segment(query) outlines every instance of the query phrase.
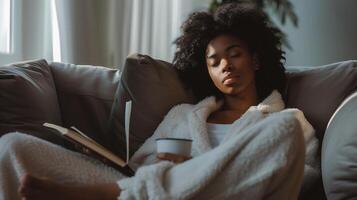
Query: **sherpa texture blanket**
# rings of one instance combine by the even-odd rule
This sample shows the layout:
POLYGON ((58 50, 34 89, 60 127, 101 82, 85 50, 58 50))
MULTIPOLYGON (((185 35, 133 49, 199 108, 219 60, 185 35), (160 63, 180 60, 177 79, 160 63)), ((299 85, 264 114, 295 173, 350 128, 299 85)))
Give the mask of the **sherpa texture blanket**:
POLYGON ((212 148, 207 134, 206 121, 209 115, 220 107, 222 103, 218 101, 212 96, 195 105, 184 104, 176 106, 170 111, 154 133, 133 156, 130 165, 138 170, 135 177, 119 180, 118 184, 122 190, 119 199, 234 199, 296 199, 300 188, 304 167, 299 167, 299 159, 304 159, 305 150, 306 148, 305 176, 312 176, 318 174, 319 170, 314 170, 313 162, 317 149, 318 143, 314 135, 314 130, 305 118, 302 112, 296 109, 285 109, 281 96, 277 91, 273 91, 271 95, 258 105, 250 107, 248 111, 239 119, 234 122, 221 143, 218 147, 212 148), (169 162, 159 162, 156 157, 155 150, 155 139, 160 137, 193 138, 192 154, 193 159, 177 165, 169 162), (300 137, 303 138, 303 150, 300 149, 300 137))

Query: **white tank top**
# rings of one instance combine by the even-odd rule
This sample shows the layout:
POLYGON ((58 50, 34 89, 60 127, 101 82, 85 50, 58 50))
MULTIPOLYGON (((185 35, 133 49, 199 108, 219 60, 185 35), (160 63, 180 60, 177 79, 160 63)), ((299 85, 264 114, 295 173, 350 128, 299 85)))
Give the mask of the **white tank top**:
POLYGON ((210 141, 213 148, 219 145, 220 143, 223 139, 228 130, 231 125, 232 124, 223 124, 207 123, 207 127, 208 135, 210 141))

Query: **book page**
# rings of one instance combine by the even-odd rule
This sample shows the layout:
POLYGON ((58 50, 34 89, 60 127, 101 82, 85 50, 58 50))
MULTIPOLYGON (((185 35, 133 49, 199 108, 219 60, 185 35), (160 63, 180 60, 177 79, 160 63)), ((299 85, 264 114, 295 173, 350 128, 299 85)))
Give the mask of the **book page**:
POLYGON ((126 102, 125 111, 125 130, 126 146, 126 163, 130 162, 129 161, 129 155, 130 157, 129 151, 130 147, 129 149, 129 135, 130 123, 131 111, 132 105, 132 101, 128 101, 126 102))
POLYGON ((120 158, 111 152, 101 145, 95 142, 92 142, 91 139, 86 138, 89 136, 84 137, 80 134, 72 130, 56 125, 48 123, 44 123, 43 125, 47 127, 52 128, 57 130, 64 136, 75 142, 80 144, 93 151, 109 160, 122 167, 125 167, 127 163, 125 162, 120 158))

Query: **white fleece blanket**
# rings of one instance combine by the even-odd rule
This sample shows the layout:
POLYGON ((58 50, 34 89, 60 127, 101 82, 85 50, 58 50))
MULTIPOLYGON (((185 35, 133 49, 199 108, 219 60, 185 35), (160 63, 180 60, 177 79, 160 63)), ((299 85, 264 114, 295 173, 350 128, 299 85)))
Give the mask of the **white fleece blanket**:
POLYGON ((58 182, 69 185, 78 185, 102 183, 111 183, 125 177, 117 171, 96 160, 79 153, 74 152, 63 148, 59 146, 29 135, 14 132, 16 133, 8 133, 0 138, 0 200, 19 200, 21 199, 18 193, 20 178, 26 173, 27 173, 40 177, 45 177, 58 182))
MULTIPOLYGON (((278 190, 267 180, 278 179, 274 174, 280 174, 282 168, 285 168, 292 158, 284 153, 289 152, 289 144, 282 147, 271 140, 277 140, 285 134, 292 138, 296 138, 296 126, 294 129, 294 119, 297 123, 303 140, 306 147, 306 160, 305 169, 310 171, 309 160, 315 156, 318 144, 314 134, 314 130, 305 118, 302 112, 296 109, 285 109, 281 96, 276 90, 257 106, 253 106, 239 119, 234 122, 220 145, 213 150, 207 135, 206 120, 209 115, 223 104, 212 97, 208 98, 195 105, 184 104, 176 106, 170 111, 154 133, 133 156, 130 162, 131 167, 138 169, 135 177, 119 180, 118 184, 123 191, 118 199, 181 199, 209 197, 211 199, 230 198, 237 195, 241 198, 245 195, 250 199, 255 195, 259 199, 270 193, 274 194, 273 190, 278 190), (157 160, 155 152, 155 138, 166 137, 189 138, 193 139, 192 153, 193 159, 178 165, 169 162, 157 160), (277 161, 273 159, 267 161, 264 157, 278 157, 277 161), (283 161, 279 160, 283 154, 287 158, 283 161), (269 136, 263 139, 258 139, 264 134, 269 136), (226 177, 218 182, 216 177, 226 177), (246 147, 252 152, 246 153, 246 147), (271 174, 265 177, 264 173, 271 174), (207 187, 213 184, 214 188, 207 187), (235 172, 242 169, 240 173, 235 172)), ((284 192, 276 192, 275 197, 279 196, 283 199, 296 199, 298 192, 295 188, 286 188, 284 192)), ((279 183, 279 189, 290 186, 289 181, 285 179, 285 183, 279 183)), ((286 174, 281 177, 294 177, 294 174, 300 174, 297 168, 291 175, 286 174)), ((291 142, 286 138, 280 143, 285 144, 291 142)), ((291 180, 295 185, 299 185, 299 181, 291 180)), ((304 158, 304 153, 298 157, 304 158)))

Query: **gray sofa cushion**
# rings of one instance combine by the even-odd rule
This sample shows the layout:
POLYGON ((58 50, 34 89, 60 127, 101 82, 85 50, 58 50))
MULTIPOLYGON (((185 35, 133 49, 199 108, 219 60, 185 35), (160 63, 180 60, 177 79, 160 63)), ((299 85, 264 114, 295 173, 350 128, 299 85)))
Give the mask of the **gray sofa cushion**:
POLYGON ((158 125, 162 120, 166 113, 175 105, 181 103, 193 103, 193 98, 191 94, 185 90, 175 70, 169 63, 162 61, 153 59, 148 56, 134 54, 127 58, 122 74, 122 77, 116 93, 116 100, 117 110, 113 111, 113 119, 115 123, 113 123, 113 128, 117 134, 124 133, 124 114, 125 102, 129 100, 133 101, 130 129, 130 150, 131 154, 137 150, 147 138, 151 136, 158 125))
POLYGON ((18 63, 16 63, 6 66, 0 67, 0 136, 11 131, 19 131, 31 134, 56 143, 61 143, 58 137, 42 126, 42 123, 49 122, 61 125, 62 124, 60 112, 57 99, 56 90, 48 63, 44 60, 35 60, 18 63))
POLYGON ((328 127, 323 141, 322 152, 322 173, 326 194, 329 199, 355 199, 357 196, 357 154, 357 126, 356 122, 357 118, 357 92, 356 92, 348 98, 338 109, 331 120, 328 127))
POLYGON ((357 65, 356 61, 347 61, 316 67, 310 68, 290 68, 288 74, 288 81, 287 90, 285 96, 288 107, 293 107, 298 108, 303 111, 306 117, 316 130, 316 134, 321 142, 328 122, 328 121, 337 108, 347 96, 357 89, 357 65))

